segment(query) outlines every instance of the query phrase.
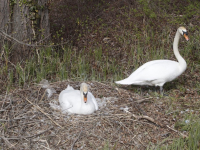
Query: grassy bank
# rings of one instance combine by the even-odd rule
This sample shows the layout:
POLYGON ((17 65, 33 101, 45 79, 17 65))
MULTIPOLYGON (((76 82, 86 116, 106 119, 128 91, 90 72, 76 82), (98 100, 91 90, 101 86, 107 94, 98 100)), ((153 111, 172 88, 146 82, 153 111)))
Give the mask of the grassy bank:
MULTIPOLYGON (((25 58, 19 62, 10 62, 10 58, 13 50, 5 45, 1 48, 0 65, 0 82, 2 85, 0 94, 11 91, 17 87, 23 88, 28 86, 32 83, 37 83, 44 79, 54 82, 68 79, 72 81, 92 81, 105 82, 112 85, 114 81, 122 79, 130 75, 136 69, 147 61, 158 59, 165 59, 176 60, 172 47, 173 41, 176 31, 179 26, 185 26, 188 31, 190 40, 187 42, 182 38, 180 39, 179 46, 180 53, 188 64, 186 72, 173 82, 168 83, 163 87, 169 96, 167 100, 168 102, 169 112, 173 112, 174 117, 178 118, 175 128, 180 131, 185 131, 189 133, 188 138, 167 139, 157 143, 149 143, 149 149, 199 149, 200 124, 199 111, 200 102, 198 98, 200 86, 200 26, 199 22, 200 18, 200 1, 190 1, 184 2, 180 1, 158 0, 150 0, 152 1, 139 0, 134 2, 128 1, 110 1, 109 3, 104 1, 85 1, 78 4, 72 1, 64 2, 60 5, 56 2, 52 2, 51 11, 51 30, 53 34, 52 39, 51 46, 42 48, 32 49, 30 58, 25 58), (189 97, 184 97, 188 90, 192 93, 189 97), (196 112, 187 112, 180 114, 184 110, 189 109, 196 112), (58 47, 52 45, 60 44, 58 47), (64 18, 64 22, 59 22, 64 18), (189 123, 184 122, 189 119, 189 123), (180 104, 179 108, 175 107, 180 104)), ((140 86, 133 86, 133 91, 140 92, 140 86)), ((152 92, 152 96, 156 97, 155 93, 152 92)))

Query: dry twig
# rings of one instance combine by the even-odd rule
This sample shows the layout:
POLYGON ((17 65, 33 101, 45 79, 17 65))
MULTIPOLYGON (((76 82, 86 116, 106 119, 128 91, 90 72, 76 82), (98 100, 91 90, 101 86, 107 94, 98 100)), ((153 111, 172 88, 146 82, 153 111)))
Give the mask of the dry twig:
POLYGON ((82 128, 81 131, 76 139, 73 143, 71 147, 71 150, 73 150, 73 148, 75 144, 78 140, 82 132, 82 128))
POLYGON ((141 103, 145 101, 147 101, 153 98, 154 97, 148 97, 150 98, 146 98, 139 100, 133 102, 141 103))
POLYGON ((25 99, 36 108, 41 112, 47 117, 55 124, 60 127, 63 128, 62 126, 61 126, 57 123, 49 116, 46 114, 48 113, 46 113, 38 106, 34 104, 29 100, 26 98, 25 99))
MULTIPOLYGON (((69 40, 69 41, 65 42, 61 43, 62 44, 52 45, 42 45, 32 44, 28 44, 18 40, 15 38, 9 35, 1 30, 0 29, 0 34, 6 38, 6 39, 15 41, 16 42, 22 45, 28 46, 31 47, 54 47, 59 46, 64 44, 68 44, 69 42, 70 41, 71 41, 71 40, 73 37, 69 40)), ((46 37, 42 40, 41 40, 38 42, 36 43, 40 43, 44 40, 50 36, 50 35, 46 37)))
POLYGON ((10 137, 6 139, 12 140, 16 140, 23 139, 30 138, 41 135, 42 134, 54 128, 52 127, 50 127, 50 128, 37 134, 28 136, 14 137, 10 137))
POLYGON ((13 145, 8 141, 8 139, 3 136, 0 136, 0 138, 2 138, 7 146, 10 148, 11 148, 15 145, 13 145))
POLYGON ((124 112, 126 112, 132 115, 134 118, 139 119, 145 119, 150 121, 156 124, 157 124, 154 119, 148 116, 141 116, 133 114, 127 110, 124 112))
POLYGON ((179 134, 184 138, 188 138, 188 136, 182 133, 177 130, 174 130, 176 129, 169 127, 167 124, 166 127, 175 132, 179 134))

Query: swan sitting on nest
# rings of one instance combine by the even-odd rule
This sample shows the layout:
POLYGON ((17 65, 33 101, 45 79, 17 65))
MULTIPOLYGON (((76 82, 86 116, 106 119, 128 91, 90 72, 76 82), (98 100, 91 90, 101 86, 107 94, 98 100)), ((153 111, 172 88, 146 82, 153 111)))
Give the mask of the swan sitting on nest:
POLYGON ((140 85, 159 86, 160 88, 160 93, 162 93, 163 87, 164 84, 173 80, 179 76, 186 70, 187 66, 186 62, 179 53, 178 48, 178 44, 180 37, 180 35, 183 35, 187 41, 189 40, 187 30, 183 27, 179 27, 176 33, 173 44, 173 49, 175 56, 178 61, 178 62, 170 60, 155 60, 148 62, 144 64, 135 71, 127 78, 123 80, 119 81, 117 81, 114 83, 125 85, 131 85, 131 84, 136 85, 140 85))
POLYGON ((67 113, 82 114, 86 115, 91 114, 95 111, 98 110, 98 106, 95 98, 92 94, 92 93, 89 92, 89 88, 87 84, 86 83, 82 83, 80 87, 80 91, 78 90, 74 90, 69 84, 67 88, 60 93, 59 97, 59 101, 61 108, 61 109, 63 112, 64 113, 69 112, 67 113))

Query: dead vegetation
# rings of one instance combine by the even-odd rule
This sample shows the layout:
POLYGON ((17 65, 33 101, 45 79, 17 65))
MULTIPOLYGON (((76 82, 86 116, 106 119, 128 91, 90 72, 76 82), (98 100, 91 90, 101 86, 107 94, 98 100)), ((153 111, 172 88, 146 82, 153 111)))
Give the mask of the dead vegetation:
MULTIPOLYGON (((93 82, 86 82, 91 86, 90 90, 97 99, 100 107, 100 110, 91 115, 73 115, 63 114, 58 110, 52 109, 49 104, 51 102, 58 103, 58 95, 68 84, 72 85, 75 89, 79 89, 80 82, 72 82, 67 81, 63 82, 55 82, 50 85, 56 92, 49 98, 47 97, 45 88, 43 88, 39 85, 33 85, 25 89, 14 90, 7 95, 1 95, 0 100, 1 125, 0 127, 1 149, 84 149, 102 149, 106 147, 113 149, 147 149, 149 143, 160 144, 167 138, 164 142, 166 143, 170 143, 174 137, 187 136, 187 132, 182 133, 174 129, 175 121, 180 118, 173 118, 173 112, 168 112, 169 97, 145 97, 148 91, 144 90, 143 94, 136 94, 133 89, 129 87, 119 88, 105 83, 93 82)), ((187 98, 178 98, 183 104, 192 93, 188 92, 185 96, 187 98)))

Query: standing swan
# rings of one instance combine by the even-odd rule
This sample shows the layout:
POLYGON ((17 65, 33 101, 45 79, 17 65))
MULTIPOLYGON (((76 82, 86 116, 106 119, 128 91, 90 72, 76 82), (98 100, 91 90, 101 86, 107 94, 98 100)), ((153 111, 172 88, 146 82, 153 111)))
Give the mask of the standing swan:
POLYGON ((173 49, 175 56, 178 61, 178 62, 170 60, 155 60, 148 62, 144 64, 135 71, 127 78, 123 80, 117 81, 114 83, 125 85, 131 85, 131 84, 136 85, 140 85, 159 86, 160 88, 160 93, 162 93, 163 87, 164 84, 173 80, 183 73, 186 70, 187 66, 186 62, 179 53, 178 49, 178 45, 180 37, 180 35, 183 35, 187 41, 189 40, 187 30, 183 27, 179 27, 176 33, 173 44, 173 49))
POLYGON ((82 83, 80 87, 80 92, 79 90, 75 90, 70 86, 68 85, 67 89, 63 90, 60 94, 59 97, 59 101, 61 108, 63 112, 64 113, 68 112, 69 113, 82 114, 86 115, 91 114, 95 111, 98 110, 98 106, 96 100, 93 95, 89 91, 88 85, 86 83, 82 83))

